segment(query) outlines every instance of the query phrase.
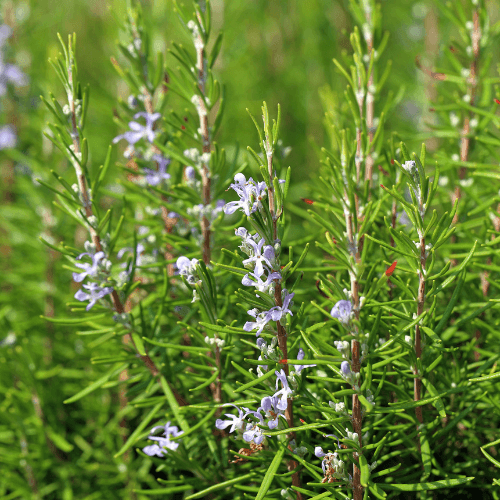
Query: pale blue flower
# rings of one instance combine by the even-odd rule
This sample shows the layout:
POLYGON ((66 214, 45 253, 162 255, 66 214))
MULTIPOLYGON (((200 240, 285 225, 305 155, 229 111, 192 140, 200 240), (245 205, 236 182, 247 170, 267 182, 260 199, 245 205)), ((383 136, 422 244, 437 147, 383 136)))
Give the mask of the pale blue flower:
POLYGON ((77 291, 74 297, 80 301, 84 301, 89 300, 89 303, 86 308, 86 311, 89 311, 95 304, 98 300, 104 297, 104 296, 113 292, 113 287, 102 287, 98 284, 94 282, 82 286, 90 293, 85 292, 81 289, 77 291))
POLYGON ((12 28, 6 24, 2 24, 1 26, 0 24, 0 49, 2 49, 4 44, 11 35, 12 33, 12 28))
POLYGON ((0 25, 0 97, 6 94, 8 82, 18 86, 25 86, 28 82, 27 76, 15 65, 4 63, 2 50, 5 43, 12 33, 12 29, 7 25, 0 25))
POLYGON ((169 449, 175 452, 179 446, 179 441, 172 441, 169 437, 177 437, 183 434, 183 431, 179 431, 177 426, 170 426, 170 422, 168 422, 163 426, 155 426, 151 431, 152 435, 148 435, 148 439, 159 442, 155 444, 147 446, 141 451, 150 456, 157 456, 162 458, 168 452, 167 450, 169 449), (163 433, 159 436, 153 435, 158 429, 162 429, 163 433))
POLYGON ((192 181, 195 179, 195 171, 194 167, 190 166, 187 166, 185 169, 185 173, 187 180, 192 181))
POLYGON ((251 238, 247 238, 246 241, 253 249, 253 255, 243 261, 243 264, 246 266, 250 264, 255 264, 254 274, 259 277, 264 273, 265 269, 264 265, 268 267, 268 270, 272 271, 273 266, 271 261, 273 261, 275 257, 274 247, 268 245, 263 248, 266 239, 261 238, 258 244, 251 238))
POLYGON ((259 336, 262 332, 264 328, 271 319, 268 311, 263 312, 259 312, 259 310, 255 308, 248 311, 247 310, 248 314, 256 318, 256 322, 246 322, 243 328, 245 331, 250 332, 257 328, 256 336, 259 336))
POLYGON ((147 183, 151 186, 156 186, 162 182, 169 179, 172 176, 166 172, 166 167, 170 164, 171 160, 167 159, 160 155, 156 154, 151 158, 158 163, 158 170, 148 169, 150 168, 144 168, 145 178, 147 183))
POLYGON ((285 373, 283 369, 279 370, 281 372, 275 371, 277 377, 276 382, 276 388, 277 392, 275 393, 273 397, 281 396, 276 408, 285 411, 288 405, 288 398, 293 394, 293 390, 290 387, 285 373), (282 388, 278 391, 279 382, 281 382, 282 388))
POLYGON ((246 429, 243 435, 243 440, 249 443, 253 441, 257 445, 261 444, 264 440, 266 436, 262 433, 262 429, 257 424, 263 425, 263 419, 261 415, 256 412, 251 412, 259 419, 259 423, 247 423, 246 429))
POLYGON ((276 306, 270 309, 268 313, 273 321, 279 321, 287 314, 293 315, 289 308, 291 301, 295 294, 293 293, 289 294, 285 288, 283 291, 283 306, 276 306))
POLYGON ((92 260, 92 264, 86 263, 75 263, 75 266, 83 270, 81 273, 73 272, 73 280, 76 282, 81 282, 88 276, 92 277, 96 277, 101 268, 101 262, 105 257, 105 253, 101 251, 95 254, 85 253, 80 254, 77 258, 79 260, 84 256, 89 256, 92 260))
POLYGON ((267 424, 270 429, 275 429, 278 425, 278 421, 280 416, 286 418, 283 412, 284 410, 279 408, 279 398, 275 395, 273 396, 267 396, 261 399, 261 405, 257 411, 258 412, 262 410, 268 420, 267 424))
POLYGON ((232 214, 240 207, 248 217, 261 206, 261 199, 266 195, 267 185, 262 181, 257 183, 250 177, 247 182, 246 177, 240 173, 234 176, 235 183, 230 184, 230 188, 234 189, 241 200, 230 202, 224 206, 224 212, 227 214, 232 214))
POLYGON ((351 373, 349 361, 343 361, 341 364, 341 372, 344 377, 347 378, 349 377, 351 373))
POLYGON ((348 300, 339 300, 334 306, 331 311, 331 316, 339 320, 343 325, 347 325, 351 320, 353 308, 352 303, 348 300))
POLYGON ((244 276, 242 280, 242 284, 246 286, 254 286, 258 290, 262 292, 266 292, 272 284, 274 280, 281 280, 281 275, 277 272, 271 272, 265 281, 259 276, 254 273, 248 273, 244 276))
MULTIPOLYGON (((142 243, 138 243, 136 247, 136 260, 135 264, 137 268, 138 267, 144 264, 143 260, 144 260, 143 252, 145 251, 145 247, 142 243)), ((128 252, 133 254, 135 250, 131 247, 126 247, 119 250, 117 254, 117 258, 120 259, 122 258, 124 254, 128 252)), ((126 270, 127 274, 130 274, 132 271, 133 263, 132 265, 132 261, 126 270)), ((127 263, 123 263, 120 265, 124 268, 127 267, 127 263)))
POLYGON ((130 130, 122 134, 115 137, 112 142, 115 144, 122 139, 124 139, 132 146, 144 137, 151 143, 153 142, 156 135, 156 133, 153 129, 154 122, 158 120, 162 115, 159 113, 150 114, 145 112, 139 112, 134 115, 135 120, 140 117, 144 117, 146 121, 146 127, 135 121, 128 122, 130 130))
POLYGON ((227 404, 223 406, 233 406, 239 411, 237 416, 230 414, 225 414, 225 416, 229 418, 227 420, 217 419, 215 424, 217 429, 223 430, 230 426, 229 433, 242 429, 245 423, 244 419, 252 412, 249 409, 244 407, 240 408, 233 404, 227 404))
POLYGON ((194 285, 198 279, 195 276, 196 270, 196 266, 198 263, 198 259, 193 258, 191 261, 186 256, 182 256, 177 259, 176 265, 180 275, 185 276, 188 283, 194 285))

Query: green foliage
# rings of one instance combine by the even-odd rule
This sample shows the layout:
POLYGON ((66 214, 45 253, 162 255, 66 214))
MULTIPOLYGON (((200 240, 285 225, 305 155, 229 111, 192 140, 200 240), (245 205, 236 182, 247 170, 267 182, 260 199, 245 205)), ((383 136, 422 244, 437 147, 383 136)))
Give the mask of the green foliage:
POLYGON ((29 85, 9 84, 0 99, 0 126, 15 125, 17 147, 0 149, 0 254, 0 440, 1 498, 232 498, 397 498, 498 497, 499 358, 498 289, 500 227, 498 177, 498 38, 497 9, 482 1, 375 4, 375 0, 222 3, 205 0, 143 2, 70 2, 63 10, 42 2, 7 2, 0 9, 0 18, 14 33, 1 49, 2 62, 17 64, 29 77, 29 85), (234 405, 245 410, 244 425, 235 431, 216 423, 236 416, 234 405), (252 414, 277 392, 286 407, 252 414), (257 277, 256 244, 261 250, 264 273, 257 277), (244 199, 233 213, 227 202, 244 199), (256 235, 250 244, 242 228, 256 235), (273 272, 280 275, 256 286, 273 272))

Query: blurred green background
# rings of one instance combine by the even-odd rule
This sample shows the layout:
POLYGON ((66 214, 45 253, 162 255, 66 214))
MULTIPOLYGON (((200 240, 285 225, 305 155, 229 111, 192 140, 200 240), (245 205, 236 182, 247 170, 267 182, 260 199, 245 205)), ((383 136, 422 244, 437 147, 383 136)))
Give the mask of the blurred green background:
MULTIPOLYGON (((293 147, 288 163, 293 167, 295 176, 305 180, 318 163, 313 144, 324 145, 323 108, 319 92, 330 86, 337 101, 343 101, 344 78, 334 68, 332 57, 340 58, 341 51, 350 51, 349 34, 353 26, 347 2, 329 0, 226 2, 215 0, 213 4, 215 30, 224 29, 224 42, 216 73, 226 88, 227 103, 225 121, 217 139, 222 144, 256 145, 256 134, 245 109, 257 115, 264 99, 272 110, 280 102, 283 112, 282 138, 285 146, 293 147)), ((82 81, 90 83, 92 96, 87 132, 94 162, 101 162, 110 140, 119 132, 111 120, 117 96, 126 97, 126 90, 111 66, 110 57, 119 55, 114 42, 120 38, 120 27, 126 13, 126 0, 104 2, 95 0, 66 2, 63 7, 57 1, 13 2, 3 2, 3 18, 9 10, 17 25, 14 43, 18 61, 31 76, 30 105, 38 107, 41 121, 47 116, 37 96, 51 91, 60 96, 62 89, 46 59, 55 56, 60 49, 56 36, 57 31, 64 37, 73 31, 77 33, 78 47, 78 63, 82 81)), ((426 79, 417 73, 414 59, 418 54, 425 55, 425 23, 430 11, 424 2, 405 1, 382 1, 383 24, 390 33, 390 40, 382 61, 392 61, 393 67, 387 86, 396 93, 404 86, 404 101, 394 112, 391 120, 392 128, 403 134, 419 127, 426 96, 426 79)), ((173 40, 189 44, 169 1, 143 1, 145 17, 152 30, 155 50, 166 51, 173 40)), ((30 141, 35 142, 40 133, 34 126, 29 126, 30 141)), ((175 72, 175 60, 167 55, 167 65, 175 72)), ((23 126, 20 131, 22 136, 29 132, 23 126)))

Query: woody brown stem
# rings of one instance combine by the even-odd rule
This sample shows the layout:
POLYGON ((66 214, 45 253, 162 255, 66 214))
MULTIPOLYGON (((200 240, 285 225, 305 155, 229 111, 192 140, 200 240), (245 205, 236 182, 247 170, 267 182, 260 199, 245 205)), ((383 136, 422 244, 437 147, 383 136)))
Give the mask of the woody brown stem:
MULTIPOLYGON (((147 86, 149 83, 149 75, 146 57, 142 49, 142 40, 134 22, 131 24, 134 39, 139 41, 137 50, 142 63, 145 85, 140 88, 143 95, 144 108, 148 114, 154 114, 153 96, 147 86)), ((161 209, 161 214, 164 225, 165 232, 170 235, 176 223, 176 219, 168 217, 169 212, 166 206, 162 204, 161 209)), ((171 244, 167 242, 166 249, 164 254, 165 260, 169 261, 173 259, 173 248, 171 244)), ((167 270, 168 276, 174 276, 174 266, 172 262, 167 265, 167 270)), ((161 150, 155 145, 151 143, 151 148, 154 153, 161 156, 161 150)), ((165 195, 161 195, 162 202, 168 202, 167 198, 165 195)), ((153 130, 157 127, 155 122, 153 125, 153 130)))
MULTIPOLYGON (((87 218, 93 217, 93 213, 86 182, 82 167, 79 162, 73 159, 73 164, 76 172, 82 204, 87 218)), ((78 159, 81 152, 81 144, 80 137, 77 125, 77 119, 73 94, 70 89, 68 92, 68 98, 70 110, 71 128, 72 126, 71 134, 73 142, 73 152, 78 159)), ((148 354, 140 355, 137 347, 130 333, 125 336, 131 343, 138 356, 154 378, 160 376, 160 371, 148 354)), ((100 236, 93 226, 90 223, 88 228, 94 245, 97 252, 102 251, 102 246, 100 236)), ((116 290, 113 289, 111 296, 113 307, 116 313, 121 314, 125 311, 122 303, 116 290)), ((68 77, 71 90, 73 85, 72 64, 71 59, 68 68, 68 77)), ((179 404, 186 404, 182 397, 172 387, 172 390, 179 404)), ((72 54, 71 43, 70 38, 69 47, 69 53, 72 54)))
MULTIPOLYGON (((196 54, 196 67, 198 74, 198 87, 202 95, 206 96, 206 82, 207 78, 205 45, 201 33, 198 33, 197 40, 195 44, 196 54)), ((207 107, 203 98, 199 95, 197 108, 199 117, 202 143, 202 154, 211 153, 211 142, 207 107)), ((202 237, 203 242, 202 251, 202 258, 205 265, 209 265, 211 260, 211 230, 210 221, 204 213, 201 223, 202 237)), ((205 208, 211 204, 211 176, 208 161, 202 160, 202 204, 205 208)), ((218 402, 222 402, 222 381, 220 348, 215 344, 215 360, 218 371, 218 375, 215 383, 211 385, 211 388, 214 401, 218 402)), ((204 25, 198 12, 198 19, 200 26, 204 25)))
MULTIPOLYGON (((271 143, 268 136, 266 136, 267 166, 270 180, 268 190, 269 210, 271 215, 272 225, 272 231, 274 242, 278 239, 277 217, 276 213, 274 188, 273 179, 273 151, 271 143)), ((283 359, 285 363, 283 367, 285 374, 288 378, 289 372, 289 368, 286 362, 288 358, 287 341, 287 333, 280 321, 277 321, 277 328, 278 346, 282 353, 283 359)), ((289 428, 294 428, 293 403, 293 399, 287 398, 287 407, 285 411, 285 416, 289 428)), ((283 304, 282 299, 282 288, 280 280, 275 280, 275 288, 274 295, 275 305, 281 308, 283 304)), ((297 471, 292 474, 292 485, 299 487, 301 484, 300 475, 297 471)), ((287 464, 288 471, 291 472, 297 468, 298 464, 295 460, 289 460, 287 464)), ((290 441, 295 439, 295 432, 287 434, 290 441)), ((297 500, 302 500, 302 494, 296 490, 296 496, 297 500)))
MULTIPOLYGON (((425 299, 425 276, 426 260, 425 239, 422 233, 420 236, 420 258, 421 270, 419 274, 419 282, 417 302, 417 317, 424 313, 425 299)), ((421 393, 422 381, 419 375, 418 366, 416 365, 413 369, 414 375, 417 375, 414 379, 414 401, 419 401, 421 398, 421 393)), ((417 360, 421 358, 422 354, 421 335, 420 325, 417 323, 415 331, 415 352, 417 360)), ((415 409, 416 416, 419 424, 423 423, 422 407, 418 405, 415 409)))
MULTIPOLYGON (((358 210, 357 202, 355 207, 350 207, 348 194, 345 190, 344 195, 345 208, 344 209, 348 250, 352 258, 352 264, 354 268, 349 270, 351 286, 351 293, 354 315, 356 320, 359 321, 360 315, 360 306, 359 283, 357 277, 356 267, 360 262, 360 257, 358 241, 355 229, 354 215, 351 210, 354 208, 356 217, 358 210)), ((352 423, 354 431, 358 435, 360 449, 362 446, 362 416, 361 405, 358 394, 354 393, 352 397, 352 423)), ((364 490, 361 484, 361 472, 359 466, 359 461, 358 452, 353 452, 353 473, 352 477, 353 493, 353 500, 362 500, 364 490)), ((360 343, 357 338, 359 334, 358 328, 356 325, 353 334, 355 337, 351 342, 351 371, 357 375, 360 371, 360 343)), ((357 151, 361 151, 361 136, 357 134, 357 151)), ((362 116, 362 102, 360 105, 360 116, 362 116)), ((359 235, 360 243, 363 235, 359 235)))

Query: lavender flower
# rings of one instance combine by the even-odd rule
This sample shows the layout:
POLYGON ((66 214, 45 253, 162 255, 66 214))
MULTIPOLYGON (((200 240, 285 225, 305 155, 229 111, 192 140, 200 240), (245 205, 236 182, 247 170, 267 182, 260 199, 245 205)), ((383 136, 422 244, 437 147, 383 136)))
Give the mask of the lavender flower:
POLYGON ((14 128, 9 125, 0 128, 0 150, 10 148, 15 148, 17 141, 17 137, 14 128))
POLYGON ((257 328, 256 336, 259 336, 262 332, 264 328, 271 319, 271 316, 269 315, 269 311, 261 312, 256 308, 251 310, 247 311, 249 315, 250 315, 256 318, 256 322, 246 322, 243 328, 245 331, 250 332, 257 328))
POLYGON ((147 446, 141 451, 150 456, 155 456, 162 457, 166 454, 168 449, 176 451, 179 445, 179 441, 171 441, 170 437, 178 437, 184 432, 178 430, 177 426, 170 426, 170 422, 168 422, 163 426, 156 426, 150 431, 153 435, 158 429, 162 429, 164 431, 162 436, 149 435, 148 439, 157 441, 159 443, 147 446))
POLYGON ((258 338, 256 342, 257 347, 260 349, 262 349, 265 344, 266 346, 266 343, 264 339, 262 338, 258 338))
POLYGON ((230 184, 230 188, 235 190, 240 199, 239 201, 230 202, 224 206, 224 212, 229 215, 235 212, 240 207, 248 217, 261 206, 261 201, 266 193, 267 185, 262 181, 257 183, 250 177, 247 182, 245 175, 239 173, 234 176, 235 183, 230 184))
POLYGON ((349 479, 345 477, 344 468, 344 462, 337 457, 339 457, 338 453, 324 453, 321 447, 317 446, 315 449, 315 456, 318 458, 323 458, 322 463, 322 467, 325 477, 322 482, 327 482, 331 483, 335 480, 342 479, 349 479))
POLYGON ((27 77, 17 66, 10 64, 3 64, 3 61, 0 60, 0 96, 4 96, 7 90, 7 85, 9 82, 17 86, 23 86, 27 85, 28 81, 27 77))
POLYGON ((354 389, 357 389, 359 377, 359 373, 352 372, 348 361, 343 361, 341 364, 341 375, 348 383, 352 385, 354 389))
POLYGON ((166 167, 170 164, 171 160, 167 159, 160 155, 156 154, 151 158, 158 163, 158 170, 153 170, 148 168, 144 168, 145 178, 147 183, 151 186, 156 186, 163 181, 167 180, 172 176, 166 172, 166 167))
POLYGON ((225 204, 225 200, 221 199, 218 199, 216 202, 215 207, 212 212, 212 218, 215 219, 218 214, 222 212, 226 203, 225 204))
POLYGON ((139 103, 139 102, 136 96, 132 95, 129 95, 127 99, 127 102, 128 106, 132 109, 136 109, 139 103))
POLYGON ((286 418, 283 412, 284 410, 280 409, 278 405, 279 403, 279 399, 276 395, 271 397, 267 396, 261 399, 261 405, 257 411, 258 412, 262 410, 265 414, 265 416, 268 420, 267 424, 270 429, 275 429, 278 425, 278 421, 280 416, 286 418))
POLYGON ((263 425, 263 419, 259 412, 253 412, 251 413, 259 419, 258 423, 247 423, 246 429, 243 435, 243 440, 249 443, 253 441, 257 445, 261 444, 264 440, 266 436, 263 434, 261 429, 258 424, 263 425))
POLYGON ((245 241, 247 238, 251 237, 250 233, 248 231, 245 227, 240 227, 236 229, 235 230, 235 235, 239 236, 240 237, 245 241))
POLYGON ((342 324, 346 326, 350 321, 352 314, 353 307, 351 302, 347 300, 339 300, 334 306, 331 311, 331 316, 339 320, 342 324))
POLYGON ((290 387, 285 373, 283 369, 279 370, 281 372, 275 371, 277 377, 276 384, 276 392, 273 397, 282 396, 277 404, 277 408, 284 411, 287 407, 288 403, 287 399, 292 395, 293 391, 290 387), (282 388, 278 391, 279 381, 282 385, 282 388))
POLYGON ((76 282, 81 282, 88 276, 95 278, 100 269, 102 264, 101 262, 105 257, 105 252, 101 251, 95 254, 85 253, 80 254, 77 258, 79 260, 84 256, 89 256, 92 260, 92 264, 86 263, 75 263, 75 266, 84 270, 80 273, 73 272, 73 280, 76 282))
POLYGON ((350 366, 348 361, 343 361, 341 364, 341 371, 342 375, 346 378, 350 378, 349 377, 351 373, 350 366))
POLYGON ((229 434, 237 430, 241 430, 245 424, 244 420, 249 413, 252 413, 249 409, 244 407, 240 408, 233 404, 227 404, 223 406, 234 406, 238 411, 238 416, 230 414, 225 414, 226 417, 228 417, 228 420, 217 419, 215 424, 217 429, 223 430, 230 426, 229 434))
POLYGON ((253 235, 248 232, 246 228, 240 227, 235 230, 235 235, 242 238, 242 242, 239 247, 243 252, 249 256, 253 256, 254 252, 254 244, 258 239, 260 242, 261 236, 257 233, 253 235))
POLYGON ((279 321, 287 314, 293 315, 289 308, 291 301, 295 294, 293 293, 289 294, 285 288, 283 291, 283 306, 276 306, 270 309, 268 313, 273 321, 279 321))
POLYGON ((113 292, 113 287, 102 287, 98 284, 93 282, 82 286, 90 293, 86 293, 81 289, 77 291, 74 297, 80 301, 84 301, 89 300, 89 303, 86 308, 86 311, 89 311, 95 304, 98 300, 104 297, 104 296, 113 292))
POLYGON ((156 133, 153 129, 154 122, 158 120, 162 115, 159 113, 150 114, 145 112, 139 112, 134 115, 134 119, 138 119, 140 117, 144 117, 146 120, 146 127, 135 121, 128 122, 130 130, 122 134, 115 137, 112 142, 115 144, 124 138, 131 146, 135 145, 140 139, 145 138, 151 143, 152 143, 156 135, 156 133))
POLYGON ((179 274, 185 276, 188 283, 193 285, 197 282, 195 275, 196 270, 195 269, 199 259, 195 259, 189 260, 186 256, 182 256, 177 259, 176 265, 179 271, 179 274))
POLYGON ((274 280, 281 280, 281 275, 277 272, 271 272, 264 282, 261 277, 253 273, 248 273, 244 276, 242 280, 242 284, 246 286, 255 286, 258 291, 264 292, 268 291, 274 280))
POLYGON ((185 174, 188 181, 193 181, 195 178, 195 171, 194 167, 190 166, 187 166, 185 169, 185 174))
POLYGON ((254 264, 254 274, 259 277, 263 275, 265 270, 264 265, 268 266, 270 271, 272 269, 272 265, 271 261, 275 259, 275 254, 274 250, 272 246, 268 245, 263 248, 265 242, 265 238, 261 238, 258 244, 251 238, 247 238, 245 242, 252 247, 253 251, 253 255, 243 261, 243 264, 246 266, 254 264))

